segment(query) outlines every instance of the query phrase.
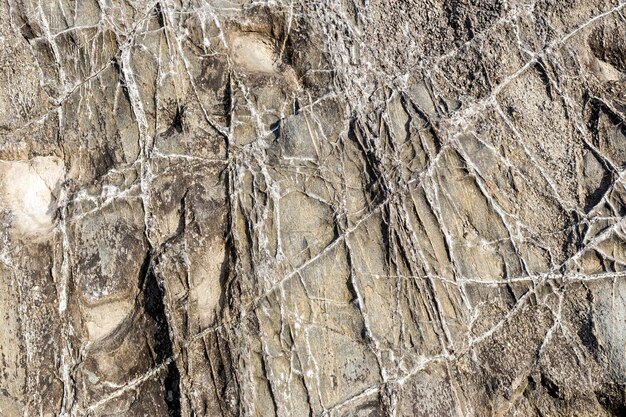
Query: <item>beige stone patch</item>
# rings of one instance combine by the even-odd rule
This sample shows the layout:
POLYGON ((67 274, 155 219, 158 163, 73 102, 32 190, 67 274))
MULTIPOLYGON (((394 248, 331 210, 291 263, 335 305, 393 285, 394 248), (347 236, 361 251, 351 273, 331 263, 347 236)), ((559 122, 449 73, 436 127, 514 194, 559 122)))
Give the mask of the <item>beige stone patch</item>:
POLYGON ((199 325, 203 328, 210 325, 214 318, 216 310, 218 306, 222 291, 220 282, 221 270, 225 255, 225 248, 223 242, 218 241, 214 241, 207 249, 204 256, 197 262, 192 263, 192 273, 193 286, 191 290, 190 299, 197 311, 199 325))
POLYGON ((240 34, 233 39, 231 44, 232 52, 232 58, 237 65, 241 66, 244 70, 266 73, 273 73, 277 72, 277 56, 270 40, 265 38, 257 34, 252 33, 248 34, 240 34))
POLYGON ((599 77, 605 81, 618 81, 625 77, 619 70, 609 63, 598 59, 597 58, 595 64, 597 65, 597 69, 596 73, 599 77))
POLYGON ((128 301, 116 301, 92 307, 87 310, 85 314, 86 327, 88 332, 89 340, 94 341, 102 339, 112 333, 132 311, 133 304, 128 301))
POLYGON ((19 403, 15 400, 11 398, 4 395, 0 392, 0 415, 4 417, 20 417, 24 415, 22 408, 19 403))
POLYGON ((62 161, 55 157, 38 157, 28 161, 0 161, 0 193, 2 197, 0 204, 2 209, 9 210, 14 216, 13 225, 18 233, 33 239, 44 239, 49 236, 53 228, 54 212, 56 208, 56 194, 59 186, 65 175, 65 169, 62 161))

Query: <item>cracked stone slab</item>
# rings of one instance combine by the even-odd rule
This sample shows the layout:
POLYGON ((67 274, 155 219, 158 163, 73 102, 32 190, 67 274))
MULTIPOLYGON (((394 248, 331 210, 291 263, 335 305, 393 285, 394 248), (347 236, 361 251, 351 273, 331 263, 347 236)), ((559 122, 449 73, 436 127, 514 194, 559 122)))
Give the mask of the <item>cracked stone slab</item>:
POLYGON ((626 123, 626 3, 619 0, 514 0, 497 2, 402 0, 157 0, 5 0, 0 3, 0 309, 4 325, 0 337, 0 415, 9 417, 270 416, 407 416, 620 416, 626 414, 626 123))

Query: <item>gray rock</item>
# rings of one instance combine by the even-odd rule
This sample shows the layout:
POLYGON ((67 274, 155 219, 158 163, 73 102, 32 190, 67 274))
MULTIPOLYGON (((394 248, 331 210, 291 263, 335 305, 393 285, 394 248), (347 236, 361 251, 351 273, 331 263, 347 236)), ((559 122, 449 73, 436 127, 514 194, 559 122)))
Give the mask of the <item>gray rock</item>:
POLYGON ((0 2, 0 311, 0 416, 151 416, 370 416, 626 416, 626 122, 626 3, 620 0, 409 1, 405 0, 277 0, 52 1, 10 0, 0 2))

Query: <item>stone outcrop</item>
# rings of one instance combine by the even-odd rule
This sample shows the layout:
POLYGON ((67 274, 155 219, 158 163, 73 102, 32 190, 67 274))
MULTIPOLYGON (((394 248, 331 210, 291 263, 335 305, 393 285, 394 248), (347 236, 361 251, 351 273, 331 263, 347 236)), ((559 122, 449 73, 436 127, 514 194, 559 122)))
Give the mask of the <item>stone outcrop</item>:
POLYGON ((484 2, 465 0, 159 0, 4 0, 0 2, 0 256, 0 414, 4 416, 196 416, 361 416, 624 416, 626 409, 626 4, 621 0, 516 0, 484 2))

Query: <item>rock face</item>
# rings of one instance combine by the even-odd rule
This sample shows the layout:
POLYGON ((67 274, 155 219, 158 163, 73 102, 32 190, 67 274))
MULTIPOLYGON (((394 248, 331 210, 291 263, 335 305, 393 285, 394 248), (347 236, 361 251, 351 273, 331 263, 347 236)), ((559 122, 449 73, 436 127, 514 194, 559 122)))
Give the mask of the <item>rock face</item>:
POLYGON ((0 416, 85 416, 337 416, 625 416, 626 408, 626 4, 621 0, 317 0, 159 0, 1 0, 0 5, 0 312, 0 416))

